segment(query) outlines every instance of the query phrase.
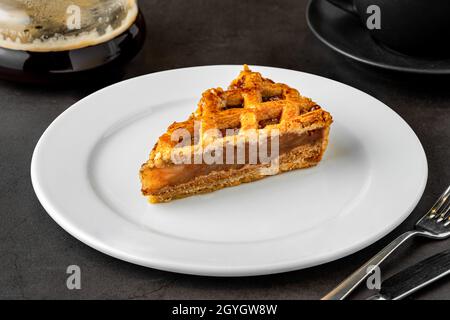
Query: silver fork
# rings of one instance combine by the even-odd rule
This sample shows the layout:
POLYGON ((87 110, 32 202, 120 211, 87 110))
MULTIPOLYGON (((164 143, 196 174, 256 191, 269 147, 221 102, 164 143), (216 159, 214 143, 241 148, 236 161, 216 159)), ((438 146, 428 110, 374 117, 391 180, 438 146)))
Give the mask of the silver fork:
POLYGON ((371 274, 373 270, 377 267, 398 248, 406 241, 416 236, 420 236, 440 240, 450 238, 450 185, 432 207, 416 224, 414 230, 405 233, 401 235, 383 249, 376 255, 362 266, 323 298, 321 300, 342 300, 346 297, 371 274))

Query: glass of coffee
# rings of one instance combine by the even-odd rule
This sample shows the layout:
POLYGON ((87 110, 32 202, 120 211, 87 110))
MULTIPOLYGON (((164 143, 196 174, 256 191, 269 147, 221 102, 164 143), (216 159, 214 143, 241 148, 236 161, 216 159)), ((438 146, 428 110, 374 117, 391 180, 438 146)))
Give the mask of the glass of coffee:
POLYGON ((111 67, 130 59, 138 52, 142 45, 145 35, 145 24, 138 8, 137 0, 0 0, 0 76, 7 79, 35 81, 57 79, 63 76, 70 79, 76 74, 84 73, 111 67))

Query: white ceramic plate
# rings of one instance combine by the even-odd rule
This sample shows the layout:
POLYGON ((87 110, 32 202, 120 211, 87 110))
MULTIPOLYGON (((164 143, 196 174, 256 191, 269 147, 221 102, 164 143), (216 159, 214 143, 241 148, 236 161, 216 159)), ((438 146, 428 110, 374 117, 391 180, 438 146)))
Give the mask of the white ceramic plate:
POLYGON ((76 238, 106 254, 140 265, 183 273, 220 276, 238 276, 276 273, 318 265, 350 254, 374 242, 398 226, 411 212, 422 195, 427 179, 427 162, 422 146, 413 131, 395 112, 373 97, 346 85, 314 75, 288 70, 264 67, 253 68, 275 81, 289 84, 315 100, 333 115, 334 123, 331 130, 329 147, 323 160, 317 167, 296 171, 212 193, 158 205, 150 205, 140 193, 139 169, 159 136, 174 120, 183 121, 195 109, 201 93, 207 88, 227 85, 240 71, 241 66, 210 66, 174 70, 147 75, 116 84, 81 100, 56 119, 43 135, 35 149, 31 166, 31 175, 35 191, 43 206, 56 222, 76 238))

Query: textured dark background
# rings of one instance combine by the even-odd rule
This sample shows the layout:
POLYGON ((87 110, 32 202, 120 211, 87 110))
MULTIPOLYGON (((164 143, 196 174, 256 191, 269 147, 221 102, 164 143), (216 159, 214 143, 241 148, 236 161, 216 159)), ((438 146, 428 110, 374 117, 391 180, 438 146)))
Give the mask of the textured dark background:
MULTIPOLYGON (((58 88, 18 85, 0 81, 0 298, 24 299, 49 298, 78 299, 96 298, 155 299, 251 299, 318 299, 396 236, 412 227, 415 220, 431 206, 436 198, 450 182, 449 148, 450 130, 450 82, 448 77, 427 77, 387 72, 359 65, 333 52, 318 41, 307 28, 305 17, 306 1, 294 0, 273 1, 207 0, 146 0, 139 3, 147 21, 148 35, 144 50, 126 67, 125 78, 167 69, 190 66, 214 64, 254 64, 288 68, 313 73, 351 85, 372 95, 389 105, 407 121, 417 134, 424 146, 429 162, 429 178, 423 198, 408 220, 387 237, 354 255, 319 267, 277 275, 243 278, 213 278, 181 275, 144 268, 114 259, 98 252, 81 243, 63 230, 48 216, 36 198, 31 185, 29 171, 32 151, 41 134, 54 119, 76 101, 99 88, 102 84, 77 87, 58 88), (73 263, 82 268, 82 291, 69 291, 66 287, 66 267, 73 263)), ((414 240, 382 268, 385 276, 427 256, 448 248, 450 241, 414 240)), ((450 278, 442 280, 412 297, 419 299, 450 299, 450 278)), ((370 292, 360 291, 354 297, 359 298, 367 296, 370 292)))

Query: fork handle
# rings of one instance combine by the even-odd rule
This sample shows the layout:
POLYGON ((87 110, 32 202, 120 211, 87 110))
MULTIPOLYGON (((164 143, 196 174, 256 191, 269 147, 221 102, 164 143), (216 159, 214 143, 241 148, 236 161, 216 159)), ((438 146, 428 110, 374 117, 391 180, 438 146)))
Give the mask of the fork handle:
POLYGON ((324 300, 342 300, 348 296, 351 292, 369 276, 373 270, 377 267, 399 247, 405 242, 409 239, 422 233, 419 231, 410 231, 401 235, 389 244, 371 259, 368 261, 340 284, 328 294, 321 299, 324 300))

